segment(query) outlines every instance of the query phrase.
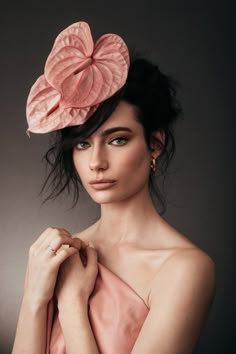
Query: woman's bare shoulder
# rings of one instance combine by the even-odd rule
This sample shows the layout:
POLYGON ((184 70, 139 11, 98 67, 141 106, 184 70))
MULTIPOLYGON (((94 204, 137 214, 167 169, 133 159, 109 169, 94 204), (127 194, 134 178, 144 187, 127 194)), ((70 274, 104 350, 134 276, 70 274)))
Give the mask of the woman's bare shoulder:
POLYGON ((140 348, 141 344, 145 343, 145 350, 151 353, 156 348, 169 353, 175 352, 190 353, 200 333, 202 326, 205 321, 214 297, 215 291, 215 276, 214 263, 209 255, 197 247, 180 247, 171 253, 171 254, 162 265, 152 282, 147 304, 150 309, 149 313, 137 342, 137 347, 140 348))
POLYGON ((196 292, 207 297, 209 299, 213 297, 215 290, 216 275, 215 274, 215 265, 213 260, 207 253, 196 246, 191 247, 176 249, 166 261, 165 261, 154 280, 151 287, 150 297, 150 301, 154 300, 158 296, 158 297, 163 293, 170 291, 177 295, 178 292, 182 293, 184 288, 186 293, 196 292))
POLYGON ((208 292, 210 298, 214 292, 215 286, 215 265, 213 259, 205 251, 200 248, 186 236, 166 222, 164 220, 159 229, 159 237, 156 238, 156 243, 154 246, 155 252, 163 254, 162 261, 154 273, 155 274, 150 288, 150 299, 158 297, 163 293, 164 294, 169 291, 181 291, 182 287, 191 289, 195 289, 198 291, 208 292))
POLYGON ((192 247, 180 248, 175 251, 170 257, 163 268, 163 272, 167 272, 171 270, 176 269, 176 273, 178 271, 185 272, 186 276, 190 275, 191 276, 197 272, 198 274, 206 276, 211 276, 215 272, 214 261, 205 251, 194 245, 192 247))

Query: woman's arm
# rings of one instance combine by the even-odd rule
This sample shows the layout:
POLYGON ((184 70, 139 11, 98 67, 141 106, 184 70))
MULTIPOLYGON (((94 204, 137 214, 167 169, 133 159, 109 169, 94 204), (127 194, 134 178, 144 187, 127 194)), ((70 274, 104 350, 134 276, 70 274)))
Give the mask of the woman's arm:
POLYGON ((15 339, 14 345, 13 349, 12 354, 29 354, 33 352, 35 354, 45 354, 46 342, 46 327, 47 309, 47 305, 39 306, 31 304, 31 302, 24 298, 23 298, 18 321, 15 339))
POLYGON ((212 261, 204 252, 195 249, 193 250, 179 251, 166 262, 154 281, 150 297, 150 311, 132 351, 132 354, 190 354, 193 350, 205 320, 215 292, 215 278, 214 265, 212 261))
POLYGON ((60 311, 59 318, 62 329, 65 342, 66 352, 68 354, 99 354, 99 352, 90 324, 88 316, 88 307, 87 302, 79 301, 72 306, 74 307, 69 306, 60 311))
POLYGON ((75 254, 64 262, 59 271, 56 289, 56 294, 58 301, 59 318, 65 342, 66 352, 68 354, 77 354, 81 353, 92 354, 100 354, 90 325, 88 314, 88 303, 89 297, 93 290, 95 283, 98 269, 97 262, 97 254, 94 248, 86 246, 86 265, 84 265, 79 254, 75 254))
POLYGON ((12 354, 45 354, 46 348, 47 308, 49 302, 53 295, 57 277, 58 270, 61 264, 69 257, 76 253, 78 254, 78 250, 82 243, 77 239, 73 239, 69 233, 63 229, 48 228, 36 241, 30 248, 29 256, 26 274, 23 298, 18 321, 12 354), (64 243, 71 246, 58 251, 64 243))

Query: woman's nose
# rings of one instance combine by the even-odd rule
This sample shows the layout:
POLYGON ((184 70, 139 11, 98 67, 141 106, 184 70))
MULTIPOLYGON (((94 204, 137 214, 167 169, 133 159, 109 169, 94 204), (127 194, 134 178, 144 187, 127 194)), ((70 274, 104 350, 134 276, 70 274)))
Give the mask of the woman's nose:
POLYGON ((91 154, 90 158, 90 162, 89 166, 91 170, 96 170, 94 171, 101 170, 106 170, 108 167, 108 163, 107 158, 105 153, 102 149, 94 147, 91 154))

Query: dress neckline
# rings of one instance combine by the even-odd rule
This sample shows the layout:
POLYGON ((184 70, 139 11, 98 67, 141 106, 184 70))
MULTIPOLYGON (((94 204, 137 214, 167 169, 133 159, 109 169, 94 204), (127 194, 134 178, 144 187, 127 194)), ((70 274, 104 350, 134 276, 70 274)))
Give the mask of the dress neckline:
POLYGON ((138 298, 139 298, 140 302, 142 302, 146 309, 149 310, 151 309, 147 306, 147 305, 142 297, 126 282, 122 279, 118 275, 108 268, 99 262, 98 261, 98 266, 100 274, 102 275, 103 272, 107 272, 115 278, 117 278, 115 279, 123 284, 123 286, 124 286, 138 298))

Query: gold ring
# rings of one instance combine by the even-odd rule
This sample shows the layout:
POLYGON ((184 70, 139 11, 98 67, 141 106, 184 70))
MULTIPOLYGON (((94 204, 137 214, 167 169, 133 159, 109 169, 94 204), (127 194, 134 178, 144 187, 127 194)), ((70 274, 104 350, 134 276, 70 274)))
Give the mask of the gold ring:
POLYGON ((52 253, 53 252, 56 253, 58 251, 54 249, 49 245, 48 247, 52 253))

